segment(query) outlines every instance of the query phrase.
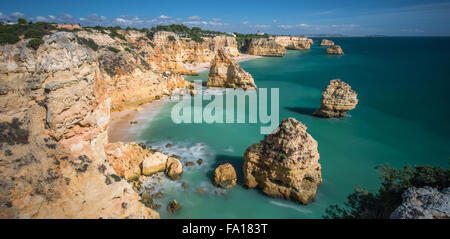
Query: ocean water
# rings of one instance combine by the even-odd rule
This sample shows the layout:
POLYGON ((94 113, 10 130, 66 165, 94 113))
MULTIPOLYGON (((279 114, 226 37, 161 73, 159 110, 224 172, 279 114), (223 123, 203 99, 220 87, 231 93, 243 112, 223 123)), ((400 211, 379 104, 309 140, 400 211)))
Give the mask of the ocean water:
MULTIPOLYGON (((325 48, 316 44, 308 51, 290 51, 283 57, 267 57, 239 63, 243 68, 252 74, 259 88, 280 88, 280 118, 294 117, 308 127, 308 132, 317 140, 322 168, 323 182, 318 188, 316 201, 307 206, 280 199, 269 198, 256 189, 245 189, 242 185, 242 173, 243 153, 247 147, 263 138, 260 132, 260 124, 174 124, 169 114, 175 102, 167 102, 144 126, 136 140, 145 142, 153 148, 180 156, 183 162, 203 159, 203 164, 184 168, 183 178, 178 181, 164 180, 157 189, 164 193, 164 197, 155 201, 163 206, 158 210, 162 218, 322 218, 326 207, 332 204, 342 204, 357 184, 375 191, 380 182, 374 169, 377 165, 388 163, 396 167, 406 165, 437 165, 448 167, 450 156, 450 96, 447 92, 450 88, 450 38, 400 37, 379 38, 332 38, 335 43, 341 45, 346 55, 341 56, 325 56, 325 48), (324 119, 312 117, 312 112, 320 106, 321 92, 331 79, 340 78, 351 85, 358 94, 359 102, 356 109, 350 111, 347 117, 339 119, 324 119), (238 185, 228 190, 218 190, 211 183, 215 166, 226 162, 233 164, 238 174, 238 185), (167 214, 166 205, 175 198, 183 206, 176 215, 167 214), (181 187, 181 181, 189 185, 186 190, 181 187), (197 188, 203 188, 205 193, 198 193, 197 188), (166 147, 167 142, 173 145, 166 147)), ((199 76, 188 78, 207 81, 208 72, 202 72, 199 76)))

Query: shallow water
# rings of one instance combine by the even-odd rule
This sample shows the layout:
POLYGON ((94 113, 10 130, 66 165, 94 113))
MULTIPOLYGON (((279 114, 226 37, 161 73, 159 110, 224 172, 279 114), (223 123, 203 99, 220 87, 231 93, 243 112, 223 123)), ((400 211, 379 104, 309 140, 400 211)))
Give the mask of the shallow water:
MULTIPOLYGON (((450 38, 332 38, 335 42, 343 47, 345 56, 325 56, 325 48, 315 45, 308 51, 289 51, 285 57, 267 57, 239 63, 242 67, 252 74, 259 88, 280 88, 280 118, 294 117, 308 127, 308 131, 319 143, 320 162, 322 166, 323 182, 318 189, 316 202, 306 206, 279 199, 268 198, 257 190, 247 190, 242 185, 242 171, 243 153, 247 147, 263 138, 258 124, 175 124, 171 121, 170 112, 174 102, 168 102, 145 124, 136 140, 146 142, 154 148, 180 156, 183 162, 194 161, 200 158, 205 161, 201 166, 185 167, 182 179, 175 182, 166 179, 161 183, 165 197, 156 201, 163 206, 159 210, 162 218, 321 218, 327 205, 343 203, 356 184, 374 190, 380 185, 373 167, 388 163, 399 168, 405 164, 418 165, 422 164, 447 166, 450 155, 450 125, 448 120, 450 115, 450 96, 445 92, 449 89, 450 71, 450 38), (357 108, 341 119, 324 119, 312 117, 312 112, 320 106, 321 91, 333 78, 340 78, 351 85, 358 94, 359 102, 357 108), (238 185, 224 194, 211 184, 214 167, 227 161, 234 165, 238 175, 238 185), (183 207, 176 215, 169 215, 165 208, 168 202, 176 198, 183 207), (181 186, 182 180, 190 185, 186 191, 181 186), (206 193, 200 194, 195 191, 204 186, 206 193), (168 141, 174 146, 165 148, 168 141)), ((203 72, 197 77, 188 78, 206 81, 208 72, 203 72)))

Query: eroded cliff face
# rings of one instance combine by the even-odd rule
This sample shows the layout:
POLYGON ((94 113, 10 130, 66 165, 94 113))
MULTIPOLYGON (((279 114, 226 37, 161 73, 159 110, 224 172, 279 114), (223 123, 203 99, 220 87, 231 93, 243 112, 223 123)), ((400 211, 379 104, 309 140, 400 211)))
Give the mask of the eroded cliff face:
POLYGON ((326 39, 322 39, 321 44, 320 42, 320 46, 333 46, 334 44, 334 42, 330 40, 326 39))
POLYGON ((244 184, 249 188, 259 188, 268 196, 288 199, 305 204, 307 204, 315 200, 316 192, 318 185, 322 182, 321 173, 321 166, 318 161, 319 155, 317 148, 318 145, 316 140, 306 132, 307 127, 293 118, 282 121, 279 127, 275 130, 273 134, 268 135, 261 141, 248 147, 244 155, 244 162, 243 166, 244 178, 244 184))
POLYGON ((321 103, 320 109, 316 110, 314 113, 315 116, 328 118, 339 117, 344 117, 348 111, 354 109, 358 103, 357 94, 354 90, 351 89, 351 86, 344 82, 339 79, 335 79, 330 81, 330 83, 324 90, 322 94, 321 103))
POLYGON ((253 55, 266 56, 282 56, 286 54, 286 48, 275 41, 274 38, 260 38, 256 39, 252 39, 249 44, 247 52, 247 54, 253 55))
POLYGON ((326 49, 326 53, 330 55, 343 55, 344 53, 342 49, 339 45, 333 45, 331 46, 326 49))
POLYGON ((274 36, 276 37, 271 37, 275 42, 284 47, 288 49, 303 50, 311 49, 310 48, 313 43, 312 39, 306 38, 307 37, 289 36, 274 36))
POLYGON ((238 88, 246 89, 256 89, 256 84, 255 86, 254 80, 250 73, 247 72, 238 65, 227 52, 227 51, 223 49, 219 49, 216 54, 215 58, 212 60, 210 70, 207 86, 210 87, 238 88))
POLYGON ((26 47, 27 41, 21 41, 14 45, 5 45, 0 47, 1 56, 0 63, 0 113, 0 147, 2 154, 0 162, 0 217, 7 218, 159 218, 159 214, 138 202, 139 196, 125 180, 111 180, 115 172, 107 161, 103 147, 108 142, 107 133, 111 101, 108 95, 107 84, 98 62, 96 53, 80 44, 73 33, 59 32, 44 37, 45 42, 36 51, 26 47))

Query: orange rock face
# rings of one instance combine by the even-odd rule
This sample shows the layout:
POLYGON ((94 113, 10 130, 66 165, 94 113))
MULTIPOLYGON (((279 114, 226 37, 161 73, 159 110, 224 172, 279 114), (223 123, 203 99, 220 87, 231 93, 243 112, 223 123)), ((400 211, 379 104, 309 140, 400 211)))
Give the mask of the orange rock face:
POLYGON ((272 197, 283 198, 306 204, 310 203, 315 200, 316 192, 318 185, 322 182, 321 171, 321 166, 318 161, 319 155, 317 148, 317 141, 310 135, 306 132, 306 126, 292 118, 283 121, 277 129, 271 134, 266 136, 261 142, 254 144, 247 149, 244 155, 244 163, 243 167, 244 177, 244 184, 249 188, 260 188, 266 194, 272 197))
POLYGON ((226 188, 230 188, 236 185, 237 180, 236 175, 235 169, 234 168, 231 164, 227 163, 225 164, 219 165, 215 170, 213 184, 219 187, 226 188))
POLYGON ((322 94, 321 103, 320 109, 316 110, 314 113, 315 116, 328 118, 339 117, 344 117, 348 111, 354 109, 358 102, 357 93, 351 89, 350 85, 344 82, 339 79, 334 79, 336 80, 331 80, 329 85, 325 88, 322 94))

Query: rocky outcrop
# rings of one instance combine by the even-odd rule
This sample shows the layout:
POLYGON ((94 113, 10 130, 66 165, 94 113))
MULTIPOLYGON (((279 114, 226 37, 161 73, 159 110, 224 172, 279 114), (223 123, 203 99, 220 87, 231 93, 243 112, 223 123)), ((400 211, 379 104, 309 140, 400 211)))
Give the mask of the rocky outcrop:
POLYGON ((150 157, 152 153, 147 149, 142 148, 142 147, 135 143, 126 143, 118 142, 116 143, 110 143, 105 146, 105 152, 107 156, 108 162, 115 171, 117 175, 124 178, 129 181, 136 179, 141 175, 141 165, 144 160, 150 157))
POLYGON ((390 216, 391 219, 450 219, 450 187, 443 189, 440 193, 440 191, 434 188, 428 187, 419 188, 411 187, 406 190, 402 195, 402 203, 390 216))
POLYGON ((175 180, 180 179, 183 171, 183 167, 182 164, 178 159, 171 157, 169 157, 166 164, 165 169, 165 173, 170 179, 175 180))
POLYGON ((272 134, 268 135, 261 141, 248 147, 244 155, 244 163, 243 167, 244 177, 244 184, 249 188, 261 188, 264 193, 272 197, 283 198, 306 204, 315 200, 316 192, 318 185, 322 182, 321 171, 321 166, 318 161, 319 155, 317 148, 317 141, 312 138, 306 131, 307 127, 293 118, 282 121, 280 125, 272 134))
POLYGON ((357 93, 351 89, 350 85, 344 82, 339 79, 335 79, 330 81, 330 83, 324 90, 322 94, 321 103, 320 109, 316 110, 314 113, 315 116, 328 118, 339 117, 344 117, 348 111, 354 109, 358 102, 357 93))
POLYGON ((310 48, 313 43, 312 39, 306 38, 307 37, 287 36, 274 36, 276 37, 271 37, 275 42, 284 47, 287 49, 299 50, 303 50, 310 49, 310 48))
POLYGON ((231 57, 225 50, 219 49, 216 54, 215 58, 212 60, 210 70, 207 86, 210 87, 240 88, 247 90, 248 89, 255 89, 256 87, 253 78, 251 74, 242 69, 231 57))
POLYGON ((276 41, 272 38, 257 38, 251 40, 248 47, 247 54, 253 55, 266 56, 282 56, 286 54, 286 48, 279 44, 275 42, 276 41))
POLYGON ((0 149, 2 153, 0 164, 0 218, 159 218, 159 214, 140 203, 139 196, 125 180, 121 180, 108 162, 104 149, 108 142, 107 132, 111 100, 107 93, 107 84, 98 63, 96 53, 80 43, 74 33, 59 32, 43 37, 44 43, 36 50, 26 47, 27 40, 23 40, 13 45, 0 45, 0 87, 2 91, 0 95, 0 149))
POLYGON ((323 38, 320 44, 320 46, 333 46, 334 44, 334 42, 330 40, 324 39, 323 38))
POLYGON ((167 207, 168 212, 172 214, 176 213, 180 208, 181 210, 181 206, 180 204, 177 200, 173 200, 172 203, 171 201, 167 207))
POLYGON ((342 49, 339 45, 335 45, 328 47, 326 50, 326 54, 333 55, 343 55, 344 53, 342 49))
POLYGON ((155 152, 145 159, 142 163, 142 174, 146 176, 149 176, 155 173, 165 170, 167 161, 168 160, 168 156, 159 152, 155 152))
POLYGON ((237 181, 235 169, 234 168, 231 164, 227 163, 225 164, 219 165, 215 170, 213 182, 217 187, 228 188, 235 186, 237 181))

